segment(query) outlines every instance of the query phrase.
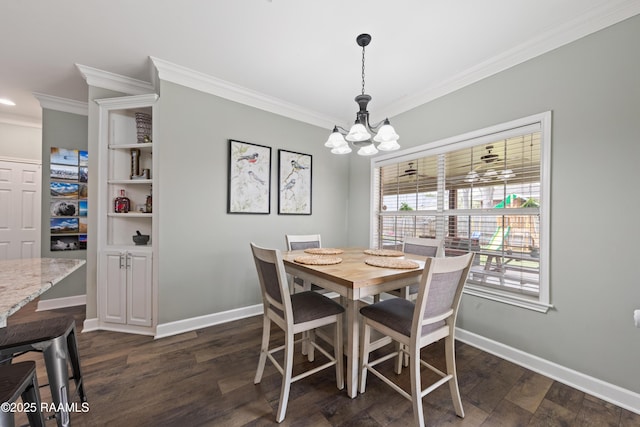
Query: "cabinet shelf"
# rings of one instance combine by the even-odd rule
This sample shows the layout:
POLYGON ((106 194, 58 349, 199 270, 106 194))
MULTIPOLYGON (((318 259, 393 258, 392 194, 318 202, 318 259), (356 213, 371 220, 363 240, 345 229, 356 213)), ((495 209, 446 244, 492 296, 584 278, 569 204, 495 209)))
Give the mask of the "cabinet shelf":
POLYGON ((152 217, 152 213, 135 212, 129 212, 127 213, 108 213, 107 215, 108 217, 127 218, 150 218, 152 217))
POLYGON ((133 143, 129 144, 112 144, 108 146, 109 149, 114 150, 118 150, 123 149, 121 150, 140 149, 151 149, 153 145, 152 143, 133 143))
POLYGON ((153 184, 153 180, 151 179, 112 179, 107 181, 108 183, 109 184, 128 185, 153 184))

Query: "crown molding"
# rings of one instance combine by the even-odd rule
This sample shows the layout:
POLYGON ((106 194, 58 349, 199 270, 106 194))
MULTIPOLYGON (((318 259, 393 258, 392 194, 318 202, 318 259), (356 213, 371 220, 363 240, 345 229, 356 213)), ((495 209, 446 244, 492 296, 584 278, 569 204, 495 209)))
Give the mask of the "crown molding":
POLYGON ((593 8, 588 12, 573 20, 567 22, 558 28, 541 34, 530 40, 476 65, 432 87, 378 109, 378 114, 384 117, 392 117, 410 110, 505 70, 615 24, 634 16, 640 14, 640 2, 636 0, 612 0, 607 5, 593 8))
POLYGON ((42 128, 41 119, 33 117, 18 115, 6 114, 0 113, 0 124, 5 124, 19 126, 35 128, 42 128))
POLYGON ((278 99, 218 78, 213 77, 197 71, 154 57, 150 58, 157 71, 157 78, 184 86, 233 101, 296 120, 317 126, 332 129, 335 123, 340 123, 342 120, 324 116, 295 104, 278 99))
POLYGON ((88 116, 88 103, 44 94, 34 92, 33 95, 39 101, 41 108, 43 108, 75 114, 88 116))
POLYGON ((98 87, 131 95, 138 95, 147 94, 151 92, 155 92, 154 87, 151 83, 105 71, 75 63, 76 66, 89 86, 98 87))

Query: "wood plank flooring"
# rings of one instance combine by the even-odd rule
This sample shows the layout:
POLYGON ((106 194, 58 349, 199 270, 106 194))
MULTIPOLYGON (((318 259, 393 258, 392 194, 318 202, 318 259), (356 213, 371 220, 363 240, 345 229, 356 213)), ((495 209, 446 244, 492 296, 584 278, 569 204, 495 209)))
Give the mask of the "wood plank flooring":
MULTIPOLYGON (((261 337, 262 317, 253 317, 158 340, 143 336, 102 331, 77 334, 90 411, 71 413, 71 426, 275 426, 275 414, 278 404, 281 376, 269 361, 261 384, 253 385, 261 337)), ((460 342, 457 347, 458 374, 465 413, 464 420, 455 416, 447 386, 441 387, 423 399, 426 422, 429 426, 595 426, 640 427, 640 416, 460 342)), ((327 369, 292 385, 287 413, 282 426, 408 426, 413 424, 412 404, 372 375, 368 376, 366 392, 353 399, 335 387, 335 370, 327 369)), ((10 318, 8 324, 64 314, 74 314, 81 332, 85 306, 35 313, 36 302, 32 302, 10 318)), ((423 356, 442 369, 444 364, 443 349, 438 343, 424 350, 423 356)), ((40 354, 31 353, 18 358, 36 360, 40 385, 47 383, 45 367, 40 354)), ((309 365, 297 349, 295 372, 309 365)), ((399 384, 408 386, 408 369, 398 379, 399 384)), ((48 388, 41 387, 43 401, 51 402, 48 388)), ((25 414, 17 414, 17 425, 26 424, 25 414)), ((275 333, 272 340, 282 342, 282 334, 275 333)), ((324 361, 324 357, 317 352, 316 363, 324 361)), ((381 369, 392 371, 392 361, 381 369)), ((55 420, 49 420, 46 425, 55 426, 55 420)))

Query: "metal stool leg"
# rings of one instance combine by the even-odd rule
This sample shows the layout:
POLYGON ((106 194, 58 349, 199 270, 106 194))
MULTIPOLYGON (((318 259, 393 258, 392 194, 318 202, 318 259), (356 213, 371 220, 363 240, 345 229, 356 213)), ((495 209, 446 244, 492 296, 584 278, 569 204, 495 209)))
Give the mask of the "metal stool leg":
POLYGON ((15 427, 14 413, 12 412, 4 411, 0 411, 0 427, 15 427))
POLYGON ((27 415, 29 421, 29 425, 33 427, 45 427, 45 422, 43 414, 40 410, 41 406, 41 401, 39 392, 39 388, 36 375, 34 371, 33 378, 29 386, 25 390, 22 394, 22 398, 24 402, 28 402, 34 404, 38 410, 28 412, 27 415))
POLYGON ((65 427, 69 426, 69 414, 67 410, 69 399, 69 386, 68 381, 69 377, 67 361, 67 343, 64 335, 49 341, 48 346, 43 350, 47 374, 51 391, 53 403, 58 410, 56 413, 56 420, 59 427, 65 427))
POLYGON ((79 353, 77 345, 75 325, 67 336, 67 346, 69 354, 70 361, 72 366, 73 373, 73 377, 75 382, 77 392, 81 402, 87 402, 87 400, 83 384, 83 378, 81 370, 79 357, 79 353))

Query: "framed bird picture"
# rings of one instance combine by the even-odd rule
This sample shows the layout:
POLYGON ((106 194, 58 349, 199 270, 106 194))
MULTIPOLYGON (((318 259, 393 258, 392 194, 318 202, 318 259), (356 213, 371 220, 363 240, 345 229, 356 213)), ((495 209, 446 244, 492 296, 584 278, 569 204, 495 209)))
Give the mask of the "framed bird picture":
POLYGON ((278 213, 284 215, 311 215, 312 209, 312 155, 299 153, 278 149, 278 188, 279 194, 278 213))
POLYGON ((227 213, 250 214, 270 214, 271 170, 271 147, 265 146, 229 139, 228 189, 227 213))

